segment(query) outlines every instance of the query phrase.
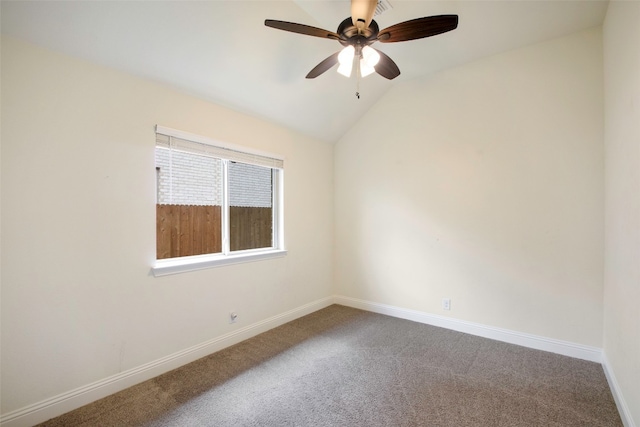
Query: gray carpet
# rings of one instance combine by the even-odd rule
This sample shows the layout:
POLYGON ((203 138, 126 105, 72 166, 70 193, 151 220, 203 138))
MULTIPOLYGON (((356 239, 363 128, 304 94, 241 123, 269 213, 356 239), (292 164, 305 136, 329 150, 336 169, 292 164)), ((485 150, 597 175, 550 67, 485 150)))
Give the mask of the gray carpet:
POLYGON ((41 426, 431 426, 622 426, 601 365, 364 311, 333 305, 148 381, 49 421, 41 426))

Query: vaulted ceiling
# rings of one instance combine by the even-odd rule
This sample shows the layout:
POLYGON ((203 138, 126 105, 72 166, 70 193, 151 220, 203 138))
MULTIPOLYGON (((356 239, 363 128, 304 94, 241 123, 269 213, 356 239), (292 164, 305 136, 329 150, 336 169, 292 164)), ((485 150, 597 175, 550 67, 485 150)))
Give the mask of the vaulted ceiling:
POLYGON ((446 1, 390 0, 392 8, 375 18, 381 29, 399 22, 419 17, 443 14, 459 14, 459 27, 454 31, 425 39, 389 44, 376 43, 375 47, 390 56, 398 65, 402 74, 391 82, 375 74, 358 81, 354 77, 346 78, 331 70, 311 81, 304 76, 319 62, 342 47, 335 41, 290 33, 265 27, 264 19, 273 19, 301 23, 334 31, 342 20, 350 15, 349 0, 214 1, 2 1, 1 5, 1 29, 4 34, 130 73, 171 85, 190 94, 245 113, 272 121, 333 144, 390 88, 403 82, 511 49, 572 33, 602 24, 607 8, 607 1, 547 1, 503 0, 446 1), (354 95, 357 89, 361 95, 359 99, 354 95))

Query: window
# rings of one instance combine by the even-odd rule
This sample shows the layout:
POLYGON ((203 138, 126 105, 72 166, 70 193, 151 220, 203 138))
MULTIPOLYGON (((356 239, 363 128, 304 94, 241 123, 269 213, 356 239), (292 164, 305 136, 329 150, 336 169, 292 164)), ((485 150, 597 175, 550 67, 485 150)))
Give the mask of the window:
POLYGON ((157 276, 233 263, 262 259, 285 255, 283 240, 282 184, 283 178, 283 159, 279 156, 217 142, 197 135, 157 126, 155 151, 157 191, 156 198, 156 261, 152 272, 157 276))

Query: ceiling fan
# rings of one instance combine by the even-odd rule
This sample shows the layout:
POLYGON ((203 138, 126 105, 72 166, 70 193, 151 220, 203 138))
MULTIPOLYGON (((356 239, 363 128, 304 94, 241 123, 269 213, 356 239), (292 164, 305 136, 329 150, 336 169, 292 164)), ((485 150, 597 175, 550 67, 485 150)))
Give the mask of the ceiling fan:
POLYGON ((345 47, 322 61, 307 74, 306 78, 311 79, 317 77, 339 63, 338 72, 349 78, 355 62, 357 75, 364 77, 374 72, 390 80, 400 75, 400 70, 394 61, 384 53, 371 47, 374 42, 391 43, 419 39, 444 33, 456 29, 458 24, 458 15, 441 15, 419 18, 396 24, 381 30, 373 19, 378 0, 351 0, 351 16, 342 21, 335 32, 324 30, 319 28, 297 23, 267 19, 264 24, 269 27, 300 34, 336 40, 345 47))

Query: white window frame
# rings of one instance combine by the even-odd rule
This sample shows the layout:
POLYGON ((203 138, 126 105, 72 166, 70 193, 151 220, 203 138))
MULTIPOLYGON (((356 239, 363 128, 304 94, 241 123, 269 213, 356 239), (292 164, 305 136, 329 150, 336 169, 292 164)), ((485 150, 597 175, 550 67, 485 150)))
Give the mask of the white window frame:
MULTIPOLYGON (((228 166, 229 159, 221 158, 223 170, 222 225, 222 253, 207 254, 155 260, 151 270, 155 277, 228 265, 262 260, 286 256, 287 252, 284 246, 284 211, 283 207, 284 179, 284 172, 283 168, 272 167, 272 236, 273 246, 269 248, 261 248, 230 252, 229 231, 229 221, 228 166)), ((271 158, 279 160, 283 163, 284 157, 271 153, 256 150, 232 144, 224 143, 202 136, 157 125, 155 133, 207 145, 244 154, 271 158)))

